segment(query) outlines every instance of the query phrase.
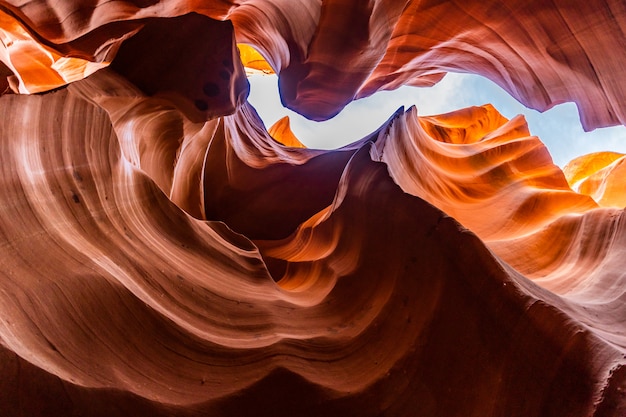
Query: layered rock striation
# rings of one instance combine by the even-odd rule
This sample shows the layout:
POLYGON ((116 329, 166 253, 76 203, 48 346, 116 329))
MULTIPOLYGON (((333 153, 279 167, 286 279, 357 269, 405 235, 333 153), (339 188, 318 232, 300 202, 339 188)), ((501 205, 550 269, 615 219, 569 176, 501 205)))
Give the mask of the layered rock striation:
POLYGON ((436 116, 419 116, 417 108, 400 109, 375 132, 344 148, 328 151, 305 149, 283 119, 268 130, 247 100, 246 63, 256 71, 277 71, 284 103, 313 119, 329 118, 353 99, 404 84, 432 85, 448 70, 475 72, 493 79, 526 104, 542 110, 564 100, 577 101, 586 128, 624 122, 621 49, 626 11, 621 1, 592 1, 577 5, 539 2, 251 1, 188 2, 157 0, 128 2, 1 2, 3 95, 0 99, 0 234, 0 415, 301 416, 504 416, 622 416, 626 411, 626 296, 623 155, 607 153, 582 157, 560 170, 520 116, 507 121, 491 104, 436 116), (248 49, 237 50, 236 41, 256 46, 267 62, 248 49))

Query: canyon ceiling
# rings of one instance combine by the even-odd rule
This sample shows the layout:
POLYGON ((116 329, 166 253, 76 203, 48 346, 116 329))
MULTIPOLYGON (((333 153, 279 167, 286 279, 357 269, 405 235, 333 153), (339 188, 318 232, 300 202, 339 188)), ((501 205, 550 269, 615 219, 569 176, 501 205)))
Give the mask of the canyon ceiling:
POLYGON ((397 110, 376 132, 337 150, 306 149, 291 132, 287 118, 267 129, 248 100, 247 71, 276 71, 284 105, 315 121, 331 118, 351 101, 403 85, 430 87, 449 72, 476 73, 493 80, 526 106, 543 111, 563 102, 576 102, 584 129, 626 124, 626 3, 622 0, 484 0, 480 1, 338 0, 155 0, 0 1, 0 416, 17 416, 622 416, 626 415, 626 167, 625 155, 606 152, 579 157, 560 170, 521 116, 508 120, 489 104, 434 116, 419 115, 415 107, 397 110))

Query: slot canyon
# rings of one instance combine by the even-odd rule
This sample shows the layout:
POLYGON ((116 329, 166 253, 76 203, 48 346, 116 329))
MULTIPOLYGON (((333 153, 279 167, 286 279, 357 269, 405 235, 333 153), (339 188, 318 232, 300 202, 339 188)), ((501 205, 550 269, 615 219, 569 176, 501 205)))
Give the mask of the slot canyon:
POLYGON ((626 155, 611 151, 583 155, 560 169, 521 115, 507 119, 491 103, 439 115, 422 115, 416 107, 400 108, 370 135, 335 150, 310 149, 301 144, 285 117, 267 128, 248 99, 250 72, 277 73, 282 104, 313 121, 329 120, 355 100, 404 86, 430 88, 450 72, 478 74, 496 83, 524 105, 543 112, 563 102, 575 103, 585 130, 626 124, 626 3, 622 0, 28 0, 0 1, 0 417, 210 416, 511 417, 577 416, 624 417, 626 407, 626 155))

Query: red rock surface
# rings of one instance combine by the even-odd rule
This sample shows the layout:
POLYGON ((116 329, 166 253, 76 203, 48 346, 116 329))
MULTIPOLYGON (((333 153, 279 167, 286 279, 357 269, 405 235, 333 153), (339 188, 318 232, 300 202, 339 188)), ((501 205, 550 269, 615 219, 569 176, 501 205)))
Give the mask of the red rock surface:
POLYGON ((615 207, 622 208, 626 206, 626 194, 623 180, 626 168, 624 154, 612 152, 600 152, 582 156, 571 161, 564 168, 564 172, 570 185, 580 193, 591 196, 600 205, 606 207, 615 207))
MULTIPOLYGON (((564 100, 577 101, 586 127, 624 123, 623 51, 626 14, 623 2, 422 2, 299 1, 189 2, 178 1, 86 2, 0 1, 2 40, 0 75, 8 75, 0 102, 0 234, 0 415, 5 416, 260 416, 623 416, 626 412, 626 296, 623 155, 588 155, 560 170, 520 116, 508 121, 489 104, 429 118, 401 108, 378 130, 352 145, 333 151, 305 150, 283 120, 268 131, 246 99, 248 88, 235 41, 256 46, 279 75, 284 103, 312 118, 328 118, 352 99, 402 84, 432 84, 447 70, 471 71, 490 77, 528 105, 543 109, 564 100)), ((244 49, 244 60, 261 72, 268 68, 244 49)))

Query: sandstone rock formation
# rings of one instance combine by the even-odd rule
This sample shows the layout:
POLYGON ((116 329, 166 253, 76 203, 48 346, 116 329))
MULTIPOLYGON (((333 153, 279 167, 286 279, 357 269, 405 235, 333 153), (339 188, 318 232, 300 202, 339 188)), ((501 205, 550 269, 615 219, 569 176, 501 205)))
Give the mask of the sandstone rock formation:
POLYGON ((623 155, 607 153, 582 157, 561 171, 519 115, 509 121, 488 104, 438 116, 419 116, 417 108, 400 109, 375 132, 341 149, 327 151, 304 149, 283 119, 268 131, 248 101, 245 63, 258 71, 277 71, 284 103, 313 119, 329 118, 353 99, 402 84, 429 85, 449 70, 475 72, 493 79, 526 104, 542 110, 564 100, 576 101, 586 128, 626 122, 623 82, 626 6, 620 1, 555 2, 525 1, 277 1, 0 1, 1 46, 0 149, 1 166, 0 216, 0 415, 5 416, 236 416, 623 416, 626 412, 626 284, 623 155), (240 53, 235 42, 256 46, 268 63, 243 46, 240 53))
POLYGON ((580 193, 591 196, 602 206, 609 207, 626 207, 626 194, 624 191, 623 178, 625 173, 626 165, 624 165, 624 154, 613 152, 600 152, 582 156, 573 160, 564 168, 564 172, 570 185, 580 193))

